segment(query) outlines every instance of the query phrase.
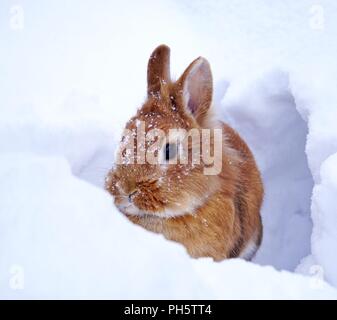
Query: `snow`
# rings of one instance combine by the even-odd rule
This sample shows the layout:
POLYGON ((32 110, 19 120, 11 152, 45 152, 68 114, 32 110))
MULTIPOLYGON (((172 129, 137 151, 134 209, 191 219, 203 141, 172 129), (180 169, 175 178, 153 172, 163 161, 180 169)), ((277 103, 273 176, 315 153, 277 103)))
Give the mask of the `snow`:
POLYGON ((93 186, 73 176, 66 160, 60 157, 43 157, 30 154, 22 154, 14 153, 1 157, 1 177, 6 177, 7 183, 1 183, 2 206, 8 209, 6 214, 2 213, 0 223, 8 228, 2 229, 1 237, 10 241, 1 241, 0 287, 2 297, 11 298, 88 298, 158 298, 264 298, 336 298, 336 291, 322 281, 285 272, 279 273, 271 267, 261 267, 237 259, 217 264, 208 259, 193 260, 188 257, 182 246, 168 242, 161 236, 145 232, 140 227, 130 224, 124 217, 112 211, 110 196, 93 186), (14 290, 8 283, 9 277, 16 276, 7 272, 14 266, 20 266, 24 271, 24 290, 14 290), (29 214, 25 208, 29 208, 29 214))
POLYGON ((337 239, 337 139, 336 120, 337 38, 337 4, 333 1, 275 1, 271 4, 261 1, 134 1, 91 4, 81 1, 34 2, 20 1, 24 14, 24 28, 17 30, 13 26, 11 9, 14 3, 4 0, 0 11, 1 83, 0 106, 0 298, 19 298, 259 298, 337 298, 337 258, 335 254, 337 239), (145 94, 146 65, 150 52, 160 43, 167 43, 172 49, 172 73, 177 77, 194 58, 201 55, 210 60, 215 80, 215 104, 218 115, 238 130, 251 147, 262 173, 266 192, 262 213, 264 228, 264 236, 261 248, 252 262, 236 259, 215 263, 208 259, 190 259, 183 247, 133 225, 119 213, 112 203, 112 199, 102 188, 106 172, 111 167, 115 148, 124 124, 142 102, 145 94))
POLYGON ((333 252, 335 252, 337 237, 336 231, 337 223, 336 215, 337 209, 336 199, 337 183, 337 152, 322 163, 321 170, 321 183, 316 185, 313 191, 312 210, 315 223, 312 238, 312 252, 317 264, 324 266, 324 275, 327 281, 337 285, 337 280, 335 260, 333 252))

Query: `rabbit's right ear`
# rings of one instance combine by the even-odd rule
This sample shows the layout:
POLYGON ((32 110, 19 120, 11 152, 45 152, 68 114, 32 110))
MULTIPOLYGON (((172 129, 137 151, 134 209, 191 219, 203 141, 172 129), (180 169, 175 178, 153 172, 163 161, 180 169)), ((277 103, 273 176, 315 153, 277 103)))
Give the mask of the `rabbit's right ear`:
POLYGON ((155 49, 151 55, 148 63, 147 76, 147 83, 148 87, 147 90, 148 96, 152 96, 157 94, 160 92, 161 84, 170 82, 170 48, 165 45, 161 45, 155 49))

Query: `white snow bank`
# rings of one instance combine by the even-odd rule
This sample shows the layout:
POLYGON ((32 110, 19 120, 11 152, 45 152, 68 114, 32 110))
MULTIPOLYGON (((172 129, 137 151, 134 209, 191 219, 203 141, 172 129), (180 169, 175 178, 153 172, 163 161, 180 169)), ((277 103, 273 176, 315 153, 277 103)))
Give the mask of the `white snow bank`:
POLYGON ((151 298, 277 298, 337 298, 337 292, 319 279, 296 275, 286 272, 278 272, 270 267, 261 267, 238 259, 226 261, 217 264, 208 259, 194 260, 190 259, 182 246, 164 240, 162 236, 149 233, 137 226, 131 224, 113 208, 110 196, 103 191, 74 177, 71 173, 69 166, 64 159, 52 157, 45 158, 23 153, 17 153, 0 156, 0 190, 1 194, 0 217, 0 250, 1 254, 0 275, 0 297, 7 298, 151 298))
MULTIPOLYGON (((337 65, 330 56, 325 59, 326 64, 308 66, 304 72, 303 66, 294 72, 291 82, 291 89, 294 95, 297 107, 303 118, 307 121, 309 130, 307 138, 306 148, 306 152, 310 169, 315 182, 315 186, 313 190, 311 208, 313 224, 313 229, 311 239, 311 255, 299 266, 298 271, 307 274, 314 273, 318 274, 335 286, 337 286, 337 257, 334 253, 336 250, 337 231, 336 198, 336 169, 337 135, 336 125, 337 113, 337 91, 329 86, 336 83, 337 75, 337 65), (305 76, 311 73, 310 82, 305 76)), ((334 50, 337 54, 337 48, 334 50)))
POLYGON ((313 192, 312 212, 315 223, 312 238, 312 253, 315 260, 315 263, 321 266, 321 272, 325 279, 336 286, 337 284, 336 261, 336 253, 337 235, 336 231, 337 227, 337 203, 336 199, 337 189, 337 152, 326 160, 324 162, 321 168, 321 183, 316 185, 313 192))

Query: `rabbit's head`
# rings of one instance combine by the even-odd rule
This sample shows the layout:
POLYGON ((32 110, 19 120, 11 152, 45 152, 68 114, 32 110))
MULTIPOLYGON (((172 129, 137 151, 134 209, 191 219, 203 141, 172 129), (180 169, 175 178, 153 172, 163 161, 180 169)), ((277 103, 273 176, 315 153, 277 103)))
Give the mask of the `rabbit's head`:
MULTIPOLYGON (((164 45, 160 45, 152 54, 148 62, 147 79, 147 99, 136 115, 127 122, 117 155, 115 167, 108 173, 106 181, 106 189, 114 196, 116 204, 123 213, 130 215, 154 215, 162 217, 169 217, 182 215, 190 213, 203 204, 207 197, 218 189, 221 181, 217 174, 205 174, 205 170, 209 167, 214 167, 214 163, 205 162, 204 156, 208 155, 210 160, 213 149, 213 159, 223 155, 221 142, 217 144, 218 156, 214 152, 216 141, 222 138, 221 128, 219 136, 209 129, 215 129, 211 124, 209 111, 212 101, 212 76, 210 66, 207 60, 200 57, 193 61, 177 81, 172 81, 170 75, 170 49, 164 45)), ((222 159, 218 159, 218 165, 222 166, 222 159)), ((223 169, 218 167, 218 173, 223 169)))

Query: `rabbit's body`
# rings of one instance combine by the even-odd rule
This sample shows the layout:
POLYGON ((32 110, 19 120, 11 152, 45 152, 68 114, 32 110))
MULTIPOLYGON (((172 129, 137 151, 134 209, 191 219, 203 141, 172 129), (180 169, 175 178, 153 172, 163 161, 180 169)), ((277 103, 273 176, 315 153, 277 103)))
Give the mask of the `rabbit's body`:
MULTIPOLYGON (((148 99, 134 118, 128 122, 126 129, 135 131, 138 122, 144 122, 146 133, 153 127, 162 130, 167 134, 170 129, 178 127, 187 130, 194 129, 198 131, 217 128, 222 130, 221 170, 215 175, 205 175, 203 170, 208 166, 203 162, 198 165, 190 164, 166 164, 162 165, 144 164, 129 164, 129 159, 119 164, 108 174, 106 188, 115 198, 115 203, 131 221, 151 231, 163 234, 166 238, 183 244, 192 257, 211 257, 217 261, 227 258, 241 256, 247 259, 252 257, 260 244, 262 237, 262 228, 260 210, 263 197, 263 186, 254 158, 247 145, 233 129, 226 124, 211 121, 209 111, 212 99, 212 79, 208 62, 200 57, 192 63, 177 82, 171 82, 169 74, 169 49, 165 46, 160 46, 155 50, 150 59, 148 69, 148 99)), ((215 148, 215 139, 210 145, 215 148)), ((164 143, 163 148, 173 143, 164 143)))
MULTIPOLYGON (((220 176, 224 181, 220 188, 201 205, 192 212, 188 212, 184 215, 170 218, 164 218, 152 215, 145 215, 141 216, 127 215, 132 222, 140 225, 149 230, 158 233, 162 233, 166 238, 183 244, 192 257, 212 257, 217 261, 227 258, 239 256, 248 259, 252 257, 260 244, 262 236, 262 226, 259 212, 263 194, 262 183, 252 155, 246 144, 232 128, 224 124, 223 128, 227 143, 232 149, 239 151, 239 155, 232 161, 233 169, 233 174, 238 179, 235 184, 228 184, 228 172, 224 178, 220 176)), ((223 161, 229 161, 226 157, 223 161)))

